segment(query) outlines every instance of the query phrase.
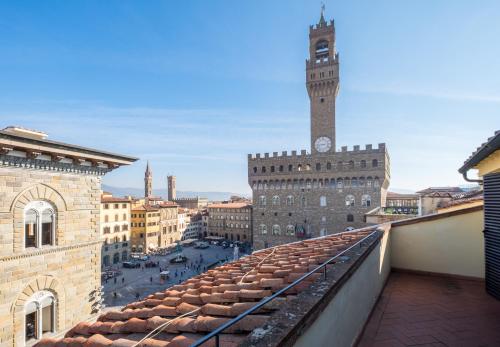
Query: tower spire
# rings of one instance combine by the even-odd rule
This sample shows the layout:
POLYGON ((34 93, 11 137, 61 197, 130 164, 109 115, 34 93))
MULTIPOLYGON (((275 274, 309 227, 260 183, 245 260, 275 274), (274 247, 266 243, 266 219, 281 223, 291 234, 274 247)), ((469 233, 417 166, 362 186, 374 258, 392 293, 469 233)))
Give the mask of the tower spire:
POLYGON ((326 21, 324 17, 325 6, 324 2, 322 2, 320 15, 319 25, 320 27, 323 26, 327 25, 326 21))

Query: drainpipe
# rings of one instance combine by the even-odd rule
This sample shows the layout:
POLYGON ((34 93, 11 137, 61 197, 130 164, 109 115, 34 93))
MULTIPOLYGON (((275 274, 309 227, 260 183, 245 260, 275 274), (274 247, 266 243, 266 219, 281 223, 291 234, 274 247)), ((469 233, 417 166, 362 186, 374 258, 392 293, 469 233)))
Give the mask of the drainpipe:
POLYGON ((483 182, 483 180, 477 179, 471 179, 467 177, 467 172, 469 171, 465 171, 464 173, 463 171, 463 177, 465 181, 475 183, 479 183, 481 186, 483 182))

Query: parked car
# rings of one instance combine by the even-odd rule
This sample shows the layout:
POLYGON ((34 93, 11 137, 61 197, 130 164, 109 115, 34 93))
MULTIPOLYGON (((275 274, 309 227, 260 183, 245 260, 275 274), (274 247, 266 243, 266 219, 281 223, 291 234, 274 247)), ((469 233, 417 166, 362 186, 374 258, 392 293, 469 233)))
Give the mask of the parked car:
POLYGON ((139 268, 140 266, 140 264, 135 262, 123 262, 123 267, 126 268, 139 268))

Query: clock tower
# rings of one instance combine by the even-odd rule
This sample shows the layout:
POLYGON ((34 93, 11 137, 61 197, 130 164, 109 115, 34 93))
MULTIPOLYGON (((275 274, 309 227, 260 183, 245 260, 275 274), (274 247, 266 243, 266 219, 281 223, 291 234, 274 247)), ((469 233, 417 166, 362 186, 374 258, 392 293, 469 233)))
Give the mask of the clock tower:
POLYGON ((327 154, 335 152, 335 103, 339 88, 339 57, 335 47, 335 30, 333 20, 327 23, 324 17, 324 5, 320 17, 319 23, 314 26, 310 26, 309 33, 309 47, 310 57, 306 61, 306 83, 308 94, 310 98, 311 128, 311 152, 314 154, 327 154))

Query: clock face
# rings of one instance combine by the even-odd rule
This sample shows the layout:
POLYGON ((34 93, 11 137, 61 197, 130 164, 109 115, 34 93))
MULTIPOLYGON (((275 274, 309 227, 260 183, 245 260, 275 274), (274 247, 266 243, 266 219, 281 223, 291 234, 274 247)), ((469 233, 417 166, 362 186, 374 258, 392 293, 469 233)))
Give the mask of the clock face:
POLYGON ((331 147, 331 141, 328 137, 324 137, 324 136, 316 139, 315 143, 315 147, 318 152, 323 153, 328 151, 331 147))

